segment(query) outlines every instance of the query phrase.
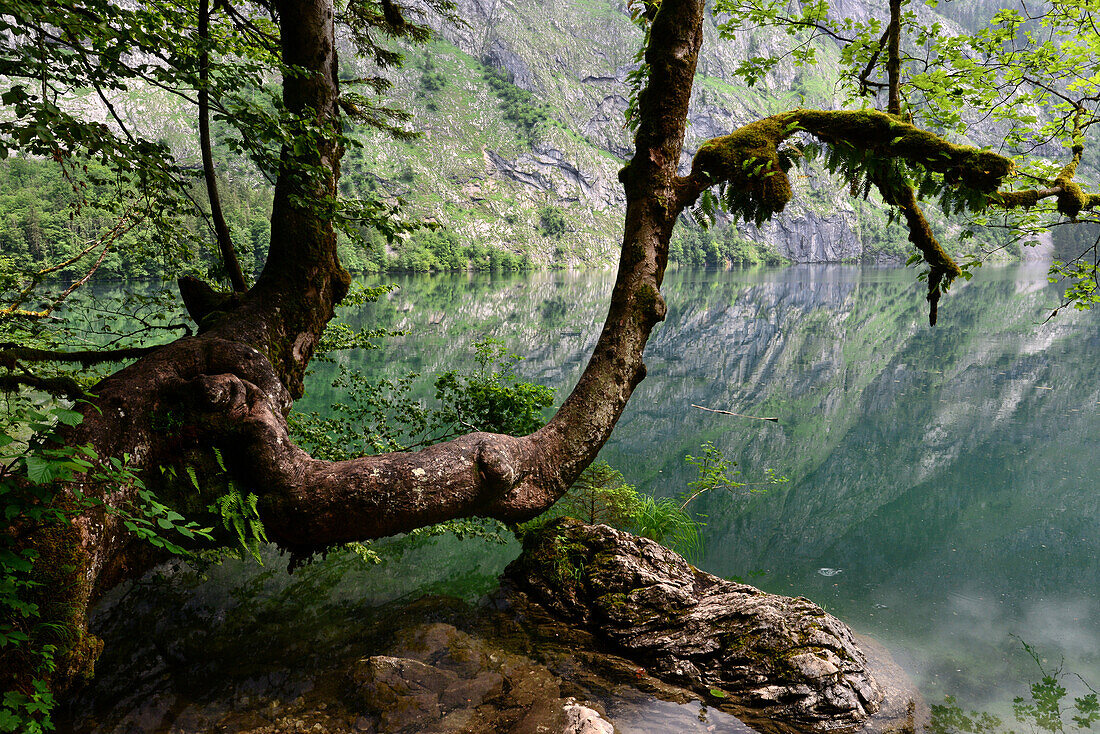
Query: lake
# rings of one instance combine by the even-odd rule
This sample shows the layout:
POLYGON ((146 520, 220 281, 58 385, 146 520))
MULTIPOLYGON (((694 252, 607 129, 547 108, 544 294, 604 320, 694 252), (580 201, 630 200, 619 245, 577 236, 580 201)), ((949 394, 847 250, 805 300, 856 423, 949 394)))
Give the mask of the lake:
MULTIPOLYGON (((1100 452, 1100 314, 1065 310, 1047 321, 1060 296, 1042 268, 983 269, 942 298, 938 326, 929 329, 923 291, 914 270, 831 265, 715 272, 670 271, 663 289, 670 309, 645 352, 648 371, 601 456, 643 491, 660 496, 679 496, 694 477, 684 458, 709 440, 738 465, 746 490, 703 495, 691 507, 704 520, 701 569, 773 592, 806 596, 887 647, 933 705, 953 696, 964 710, 991 711, 1012 725, 1011 702, 1045 674, 1057 672, 1071 699, 1100 686, 1100 452), (692 405, 779 420, 774 422, 707 412, 692 405), (760 485, 770 469, 789 480, 781 485, 760 485)), ((226 644, 234 635, 270 635, 269 668, 314 659, 283 639, 333 638, 348 604, 376 606, 435 592, 476 600, 517 552, 519 545, 439 538, 394 546, 384 565, 367 567, 334 557, 297 581, 284 577, 273 555, 266 567, 230 562, 209 570, 206 584, 186 569, 168 574, 164 600, 126 601, 127 591, 114 595, 97 622, 109 645, 144 617, 166 641, 199 624, 164 610, 204 609, 206 634, 216 625, 226 644), (257 615, 278 619, 276 627, 254 629, 257 615)), ((601 327, 613 274, 552 272, 521 275, 445 275, 380 278, 400 288, 342 318, 356 325, 408 330, 375 350, 340 354, 336 362, 381 378, 421 372, 425 396, 432 374, 472 364, 474 342, 488 335, 525 357, 517 370, 524 378, 558 388, 559 403, 578 377, 601 327)), ((136 652, 110 660, 95 707, 124 708, 135 694, 125 681, 153 665, 136 652)), ((340 395, 331 386, 336 364, 318 364, 298 408, 322 410, 340 395)))

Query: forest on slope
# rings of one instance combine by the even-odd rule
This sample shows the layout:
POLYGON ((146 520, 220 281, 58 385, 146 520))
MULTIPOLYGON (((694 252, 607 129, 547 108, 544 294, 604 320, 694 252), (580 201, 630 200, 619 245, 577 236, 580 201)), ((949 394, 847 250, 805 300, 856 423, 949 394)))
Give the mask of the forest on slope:
MULTIPOLYGON (((351 272, 608 267, 613 264, 624 200, 617 178, 630 148, 625 119, 629 78, 634 69, 637 39, 626 4, 610 0, 486 2, 467 0, 457 8, 466 25, 430 18, 438 35, 429 44, 405 46, 405 66, 384 71, 393 83, 387 102, 412 114, 406 126, 418 136, 395 140, 380 130, 358 133, 362 145, 346 152, 341 185, 343 195, 373 197, 400 206, 411 222, 428 225, 391 241, 368 227, 357 243, 342 242, 342 259, 351 272)), ((808 163, 800 171, 799 194, 784 211, 761 227, 720 217, 718 225, 705 230, 685 216, 670 249, 671 262, 695 266, 803 262, 900 262, 909 252, 903 228, 889 224, 880 201, 853 195, 818 163, 808 163)), ((736 71, 745 58, 781 53, 787 38, 781 30, 760 28, 718 42, 714 14, 708 14, 683 160, 688 162, 702 141, 757 118, 797 106, 835 108, 845 101, 835 85, 839 54, 836 42, 819 38, 816 66, 780 64, 750 87, 736 71)), ((50 159, 0 159, 0 275, 65 259, 112 227, 117 218, 97 203, 117 195, 109 172, 92 164, 84 171, 66 171, 50 159)), ((251 273, 262 267, 269 230, 272 184, 251 167, 224 124, 214 123, 214 138, 224 210, 244 270, 251 273)), ((185 106, 155 90, 133 88, 116 105, 122 119, 151 124, 182 160, 197 160, 197 132, 185 106)), ((995 259, 1050 258, 1050 239, 1037 249, 1022 247, 1000 231, 978 228, 975 239, 960 239, 966 224, 932 215, 941 237, 955 242, 962 256, 1000 247, 995 259)), ((119 256, 120 249, 158 251, 148 243, 153 229, 140 224, 120 237, 120 248, 107 256, 100 272, 107 277, 142 278, 161 271, 161 264, 119 256)), ((220 275, 214 236, 200 217, 179 216, 190 243, 180 255, 196 276, 220 275)), ((918 8, 922 21, 961 30, 981 28, 996 11, 996 3, 976 1, 918 8)), ((347 50, 341 58, 341 77, 353 80, 379 71, 347 50)), ((859 19, 874 16, 871 3, 843 2, 834 12, 859 19)), ((989 122, 968 132, 980 146, 998 140, 998 125, 989 122)), ((1083 237, 1063 229, 1055 232, 1067 247, 1083 237)), ((95 109, 88 92, 76 104, 95 109)), ((194 196, 203 197, 201 182, 196 179, 194 196)), ((1092 170, 1088 152, 1082 169, 1092 170)))

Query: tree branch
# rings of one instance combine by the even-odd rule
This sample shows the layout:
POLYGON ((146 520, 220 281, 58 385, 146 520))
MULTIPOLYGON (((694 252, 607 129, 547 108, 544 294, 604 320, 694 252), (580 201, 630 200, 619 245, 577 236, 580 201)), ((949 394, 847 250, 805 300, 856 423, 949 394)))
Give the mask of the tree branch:
POLYGON ((45 268, 33 274, 30 283, 17 295, 15 300, 7 306, 0 309, 0 318, 8 316, 17 316, 33 319, 46 319, 74 291, 86 283, 99 268, 110 249, 112 243, 129 231, 140 222, 141 218, 132 218, 133 209, 127 211, 107 234, 95 241, 75 256, 59 264, 45 268), (42 280, 44 276, 50 274, 76 262, 88 254, 101 243, 102 248, 97 259, 83 276, 72 282, 65 290, 43 309, 38 311, 19 309, 21 305, 42 280))
POLYGON ((87 397, 87 393, 75 380, 68 376, 40 377, 28 373, 22 374, 9 374, 0 375, 0 392, 15 392, 27 387, 54 395, 65 397, 75 400, 87 397))
POLYGON ((197 94, 200 150, 204 176, 215 234, 222 260, 230 280, 232 289, 236 292, 245 292, 248 287, 233 245, 231 234, 225 221, 221 206, 214 166, 210 135, 209 74, 209 0, 199 0, 198 34, 200 47, 199 60, 199 86, 197 94))
POLYGON ((721 182, 748 188, 768 214, 781 211, 791 196, 790 184, 778 156, 779 145, 799 132, 807 132, 826 143, 863 151, 876 158, 905 160, 944 175, 948 182, 991 194, 1014 169, 1013 161, 993 152, 953 144, 936 135, 877 110, 827 111, 800 109, 778 114, 747 124, 730 135, 706 141, 693 159, 690 175, 681 180, 681 201, 685 206, 693 204, 703 190, 721 182), (759 172, 754 171, 760 163, 764 163, 759 172))
MULTIPOLYGON (((1058 212, 1074 220, 1081 211, 1092 209, 1100 205, 1100 194, 1087 194, 1081 186, 1073 180, 1083 153, 1083 146, 1079 142, 1073 146, 1073 157, 1060 171, 1048 188, 994 193, 990 199, 991 203, 1002 208, 1030 208, 1044 198, 1057 197, 1056 208, 1058 212)), ((1075 118, 1075 139, 1080 130, 1080 107, 1075 118)))
POLYGON ((862 94, 868 94, 870 86, 882 87, 881 83, 869 81, 869 77, 877 63, 882 51, 885 47, 890 36, 891 30, 889 24, 887 28, 883 33, 879 41, 876 49, 858 78, 861 88, 862 94))
POLYGON ((58 351, 29 348, 10 343, 2 343, 0 347, 0 366, 13 369, 17 361, 34 362, 47 362, 78 363, 85 367, 95 364, 124 361, 143 357, 159 347, 135 347, 112 350, 98 350, 58 351))
POLYGON ((901 116, 900 81, 901 66, 900 51, 901 23, 901 0, 890 0, 890 22, 887 30, 889 35, 888 44, 887 72, 888 76, 888 98, 887 113, 896 116, 901 116))
MULTIPOLYGON (((679 203, 684 206, 694 203, 701 192, 712 185, 723 183, 745 192, 755 220, 764 221, 783 209, 792 196, 791 186, 779 154, 779 145, 802 130, 833 146, 846 146, 879 160, 900 159, 942 174, 947 182, 992 195, 1015 167, 1011 160, 992 152, 953 144, 938 136, 902 121, 893 115, 872 110, 850 111, 794 110, 748 124, 730 135, 710 140, 701 147, 692 162, 691 174, 681 181, 679 203)), ((935 325, 942 281, 951 281, 961 270, 936 239, 917 202, 915 192, 907 182, 893 180, 878 166, 867 174, 889 204, 899 206, 906 220, 912 241, 930 267, 929 281, 930 323, 935 325)))
MULTIPOLYGON (((343 272, 335 258, 335 240, 317 217, 286 192, 276 195, 272 255, 258 284, 229 306, 223 316, 211 311, 200 334, 167 345, 95 386, 100 412, 88 409, 79 432, 100 437, 97 444, 106 456, 134 443, 147 444, 153 428, 145 424, 163 403, 189 406, 197 453, 218 445, 238 483, 260 496, 260 510, 269 538, 300 550, 346 541, 387 535, 452 518, 482 514, 513 523, 539 515, 561 496, 602 447, 646 370, 641 357, 650 332, 666 313, 659 289, 667 262, 669 237, 676 220, 676 176, 702 32, 702 0, 665 0, 654 18, 647 58, 651 77, 640 98, 636 155, 621 174, 627 193, 627 211, 618 273, 603 332, 576 387, 544 429, 522 438, 477 432, 415 453, 395 453, 343 462, 316 461, 289 440, 285 417, 296 387, 286 374, 308 360, 311 344, 328 320, 343 272), (118 414, 143 418, 119 425, 118 414)), ((298 105, 321 111, 330 95, 331 45, 316 48, 283 38, 308 58, 285 59, 296 67, 320 69, 316 76, 297 74, 287 91, 292 111, 298 105)), ((296 32, 311 20, 298 16, 310 7, 308 3, 286 3, 280 18, 296 32)), ((313 165, 335 165, 332 152, 314 151, 313 165)), ((291 171, 279 177, 282 188, 302 185, 291 171)))

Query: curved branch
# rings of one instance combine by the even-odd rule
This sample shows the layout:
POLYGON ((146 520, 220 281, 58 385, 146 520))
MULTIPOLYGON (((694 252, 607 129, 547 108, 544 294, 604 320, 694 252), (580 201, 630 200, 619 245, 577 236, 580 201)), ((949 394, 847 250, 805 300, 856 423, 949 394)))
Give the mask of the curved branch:
POLYGON ((665 0, 654 19, 646 59, 651 68, 648 87, 640 94, 636 155, 620 175, 627 192, 627 215, 618 273, 604 327, 591 358, 575 389, 545 427, 525 438, 476 433, 414 453, 386 455, 337 463, 317 462, 285 439, 282 425, 256 392, 250 400, 248 386, 219 379, 203 382, 204 393, 250 409, 239 411, 255 419, 241 423, 253 434, 249 444, 263 451, 250 459, 249 468, 273 467, 285 489, 262 502, 264 521, 284 543, 315 545, 387 534, 454 517, 483 515, 514 523, 538 515, 560 497, 605 443, 634 389, 645 375, 642 354, 651 329, 665 316, 665 306, 659 290, 667 260, 668 239, 679 212, 675 205, 675 180, 702 31, 703 4, 698 0, 665 0))
MULTIPOLYGON (((937 135, 897 119, 895 115, 872 110, 849 111, 794 110, 748 124, 730 135, 710 140, 701 147, 693 160, 691 174, 680 182, 680 205, 691 205, 706 188, 722 182, 745 193, 758 223, 783 210, 793 194, 778 147, 798 132, 808 132, 827 144, 863 151, 870 158, 883 160, 900 159, 942 174, 947 182, 992 195, 1015 167, 1011 160, 990 151, 952 144, 937 135)), ((930 325, 935 325, 941 289, 962 271, 935 238, 909 183, 893 179, 881 166, 867 173, 887 203, 901 208, 913 242, 929 266, 930 325)))
POLYGON ((34 362, 49 362, 78 363, 83 366, 136 359, 152 353, 157 347, 136 347, 111 350, 99 350, 59 351, 29 348, 10 343, 0 344, 0 366, 11 368, 17 361, 34 362))
MULTIPOLYGON (((1073 180, 1083 153, 1083 146, 1078 144, 1073 147, 1073 157, 1060 171, 1049 188, 1024 190, 1008 192, 997 192, 990 197, 991 203, 1002 208, 1029 208, 1037 204, 1040 200, 1053 197, 1057 199, 1056 208, 1058 212, 1074 220, 1081 211, 1092 209, 1100 205, 1100 194, 1087 194, 1081 186, 1073 180)), ((1075 138, 1080 129, 1080 113, 1075 118, 1075 138)))
POLYGON ((889 24, 887 28, 883 33, 878 42, 875 50, 863 70, 857 78, 860 83, 861 93, 865 95, 869 93, 869 87, 874 86, 878 87, 885 86, 882 83, 869 81, 869 78, 875 67, 882 52, 886 45, 891 33, 891 27, 889 24))
POLYGON ((690 175, 680 181, 681 202, 685 207, 693 204, 703 190, 721 182, 748 188, 768 214, 781 211, 791 196, 790 184, 779 159, 778 148, 785 141, 799 132, 808 132, 827 144, 846 146, 880 159, 900 159, 942 174, 949 183, 957 183, 977 191, 992 193, 1015 170, 1012 160, 993 152, 954 144, 936 135, 877 110, 831 111, 798 109, 774 115, 751 123, 726 136, 710 140, 702 145, 693 160, 690 175), (762 168, 757 172, 755 166, 762 162, 762 168))
POLYGON ((0 376, 0 392, 16 392, 27 387, 50 394, 69 398, 74 400, 86 397, 87 393, 81 385, 72 378, 65 376, 41 377, 30 374, 5 374, 0 376))
POLYGON ((886 202, 899 207, 903 213, 909 230, 909 239, 920 251, 925 261, 929 266, 927 299, 929 303, 929 325, 935 327, 938 316, 938 303, 942 293, 961 272, 960 268, 940 244, 934 234, 918 203, 913 187, 908 185, 898 186, 881 181, 875 181, 876 185, 886 202))
MULTIPOLYGON (((195 417, 188 428, 197 452, 212 444, 219 446, 236 481, 260 497, 259 508, 269 537, 293 548, 316 548, 350 540, 384 536, 452 518, 481 514, 514 523, 540 514, 559 498, 603 446, 645 370, 641 356, 650 332, 666 313, 659 289, 667 262, 669 237, 678 215, 676 177, 702 30, 702 0, 665 0, 653 21, 648 57, 650 81, 640 97, 636 156, 621 174, 627 193, 627 211, 618 275, 604 327, 589 363, 572 393, 545 427, 523 438, 477 432, 415 453, 396 453, 341 462, 317 461, 290 441, 284 418, 300 383, 295 382, 296 365, 305 364, 346 283, 328 223, 300 203, 302 180, 291 173, 281 174, 273 218, 272 254, 256 287, 222 303, 205 314, 200 334, 169 344, 96 386, 98 412, 89 409, 78 431, 99 436, 100 451, 107 456, 128 445, 149 445, 153 431, 148 418, 167 404, 188 406, 195 417), (120 414, 140 418, 118 425, 120 414)), ((335 104, 333 46, 283 40, 301 55, 293 65, 321 69, 315 77, 300 75, 286 85, 288 101, 320 111, 335 104)), ((301 18, 310 0, 285 4, 281 19, 298 30, 311 20, 301 18)), ((313 164, 336 166, 339 150, 312 150, 313 164)), ((323 193, 335 178, 312 179, 323 193)))

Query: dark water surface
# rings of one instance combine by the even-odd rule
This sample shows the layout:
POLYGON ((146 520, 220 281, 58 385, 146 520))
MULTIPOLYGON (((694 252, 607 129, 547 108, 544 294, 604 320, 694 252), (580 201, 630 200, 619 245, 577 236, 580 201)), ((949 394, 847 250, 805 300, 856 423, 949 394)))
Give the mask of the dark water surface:
MULTIPOLYGON (((761 493, 705 494, 692 507, 705 516, 703 569, 778 593, 807 596, 890 650, 933 704, 954 695, 965 709, 992 710, 1011 722, 1010 702, 1046 672, 1060 668, 1070 698, 1100 687, 1100 377, 1100 313, 1064 312, 1044 324, 1059 295, 1040 269, 986 269, 942 299, 939 326, 930 330, 914 270, 803 266, 749 271, 669 273, 664 289, 670 312, 646 349, 648 370, 602 456, 645 492, 675 497, 693 477, 683 458, 711 440, 754 482, 772 468, 790 480, 761 493), (776 423, 704 412, 692 404, 780 420, 776 423)), ((230 563, 215 569, 205 585, 188 573, 167 579, 169 601, 109 605, 99 622, 107 634, 125 635, 126 624, 148 624, 167 642, 184 630, 222 637, 222 655, 261 658, 270 668, 311 666, 327 644, 346 644, 348 618, 393 600, 440 592, 476 600, 519 547, 435 538, 395 547, 393 561, 372 567, 341 557, 288 580, 273 557, 266 568, 230 563), (294 646, 308 627, 308 651, 294 646)), ((473 344, 484 335, 498 338, 527 359, 518 368, 523 377, 566 390, 575 382, 599 334, 612 275, 543 273, 517 277, 443 276, 397 278, 400 288, 346 319, 363 325, 410 330, 377 350, 340 355, 339 360, 375 376, 428 375, 472 362, 473 344)), ((340 396, 330 385, 336 366, 319 365, 300 408, 321 409, 340 396)), ((138 656, 106 673, 103 689, 159 674, 138 656)), ((206 659, 200 675, 232 677, 235 664, 206 659)), ((211 655, 184 643, 166 642, 168 656, 211 655)), ((291 699, 310 685, 286 680, 291 699)), ((636 708, 620 712, 626 718, 642 716, 636 708)))

